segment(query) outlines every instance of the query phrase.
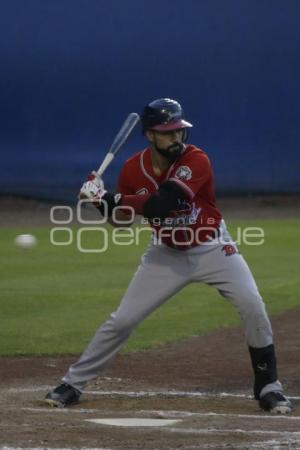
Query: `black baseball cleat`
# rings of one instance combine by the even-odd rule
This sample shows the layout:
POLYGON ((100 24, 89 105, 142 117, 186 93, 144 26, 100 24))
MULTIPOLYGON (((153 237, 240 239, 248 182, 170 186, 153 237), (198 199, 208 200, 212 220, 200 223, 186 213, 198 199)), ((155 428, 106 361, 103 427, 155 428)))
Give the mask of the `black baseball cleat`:
POLYGON ((48 393, 45 398, 45 402, 52 407, 56 407, 63 408, 66 406, 73 405, 78 403, 80 398, 81 392, 76 389, 69 384, 63 383, 58 386, 53 390, 48 393))
POLYGON ((292 409, 292 405, 290 401, 280 392, 270 392, 265 395, 259 400, 259 405, 263 410, 276 414, 286 414, 290 413, 292 409))

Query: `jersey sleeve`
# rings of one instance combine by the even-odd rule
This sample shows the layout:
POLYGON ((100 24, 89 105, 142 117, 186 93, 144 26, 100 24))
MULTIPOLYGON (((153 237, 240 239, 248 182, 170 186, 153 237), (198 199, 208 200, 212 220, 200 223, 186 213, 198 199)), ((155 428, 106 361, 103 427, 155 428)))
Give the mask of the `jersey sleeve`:
POLYGON ((177 183, 186 192, 191 200, 200 189, 206 184, 208 180, 212 178, 212 171, 210 162, 206 154, 203 152, 195 149, 182 157, 179 164, 173 169, 168 179, 177 183))
POLYGON ((117 192, 124 195, 130 195, 135 193, 134 189, 131 182, 129 181, 131 180, 129 166, 128 168, 128 164, 125 163, 121 170, 118 178, 117 187, 117 192))

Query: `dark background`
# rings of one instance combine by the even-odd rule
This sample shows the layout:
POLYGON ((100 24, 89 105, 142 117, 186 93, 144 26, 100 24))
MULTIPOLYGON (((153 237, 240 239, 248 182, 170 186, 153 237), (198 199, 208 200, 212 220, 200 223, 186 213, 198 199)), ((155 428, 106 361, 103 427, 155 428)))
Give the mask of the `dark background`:
MULTIPOLYGON (((300 192, 299 115, 300 90, 299 77, 300 1, 294 0, 154 0, 150 2, 135 0, 0 0, 0 147, 1 153, 0 194, 18 194, 58 200, 75 200, 76 193, 90 170, 98 167, 117 130, 128 113, 132 111, 140 112, 145 104, 155 98, 170 97, 179 100, 185 109, 186 117, 195 125, 190 134, 190 141, 204 149, 213 161, 218 194, 292 193, 300 192)), ((147 145, 138 129, 104 176, 108 188, 114 186, 120 166, 128 156, 147 145)))

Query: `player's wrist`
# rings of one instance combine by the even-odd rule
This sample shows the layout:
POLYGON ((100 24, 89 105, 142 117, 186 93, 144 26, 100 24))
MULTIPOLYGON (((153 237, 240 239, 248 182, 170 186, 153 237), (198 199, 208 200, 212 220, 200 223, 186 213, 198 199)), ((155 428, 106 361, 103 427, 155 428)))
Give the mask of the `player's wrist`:
POLYGON ((95 207, 100 211, 100 213, 104 216, 110 218, 112 215, 114 208, 121 205, 122 195, 119 193, 113 194, 115 193, 105 192, 106 193, 102 196, 100 204, 95 207))

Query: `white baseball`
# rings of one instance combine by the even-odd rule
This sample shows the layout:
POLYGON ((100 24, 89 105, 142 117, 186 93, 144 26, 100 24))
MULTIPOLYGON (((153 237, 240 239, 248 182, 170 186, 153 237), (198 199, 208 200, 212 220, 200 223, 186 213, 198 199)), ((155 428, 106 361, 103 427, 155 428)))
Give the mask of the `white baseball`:
POLYGON ((28 249, 33 247, 37 244, 37 240, 35 236, 30 234, 23 234, 16 236, 16 237, 14 241, 15 245, 20 248, 28 249))

